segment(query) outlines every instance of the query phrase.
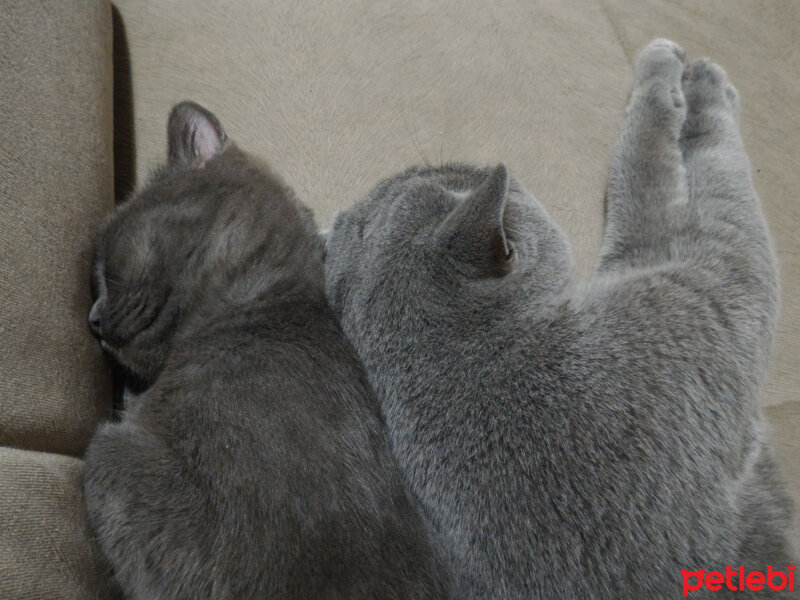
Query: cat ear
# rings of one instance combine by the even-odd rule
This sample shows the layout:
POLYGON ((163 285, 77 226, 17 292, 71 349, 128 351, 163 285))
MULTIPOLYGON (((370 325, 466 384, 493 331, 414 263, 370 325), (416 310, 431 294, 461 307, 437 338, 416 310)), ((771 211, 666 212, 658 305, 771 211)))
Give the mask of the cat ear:
POLYGON ((169 162, 189 167, 201 167, 224 148, 227 137, 218 119, 208 110, 193 102, 185 101, 174 106, 170 114, 167 127, 168 141, 168 154, 169 162))
POLYGON ((501 277, 510 272, 512 264, 513 249, 507 240, 503 224, 503 216, 508 189, 508 174, 504 165, 500 164, 493 169, 484 182, 467 197, 445 220, 438 232, 439 239, 451 256, 463 267, 466 274, 476 277, 501 277))

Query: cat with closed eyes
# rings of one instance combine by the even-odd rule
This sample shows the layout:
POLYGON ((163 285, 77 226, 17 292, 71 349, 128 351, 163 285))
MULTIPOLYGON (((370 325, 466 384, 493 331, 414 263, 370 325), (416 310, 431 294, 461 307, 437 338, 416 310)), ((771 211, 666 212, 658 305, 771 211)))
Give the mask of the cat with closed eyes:
POLYGON ((89 524, 126 597, 133 599, 439 599, 449 597, 449 576, 416 505, 412 503, 388 446, 382 417, 355 353, 343 337, 324 297, 321 246, 311 214, 278 178, 228 141, 217 118, 200 106, 187 102, 174 107, 168 122, 168 164, 110 217, 97 237, 93 272, 96 299, 88 320, 103 347, 127 373, 139 393, 129 396, 120 422, 103 424, 87 449, 84 487, 89 524))
MULTIPOLYGON (((775 260, 738 128, 738 98, 722 69, 706 60, 688 63, 680 47, 660 39, 645 49, 636 62, 634 84, 608 178, 604 242, 596 271, 587 282, 572 279, 570 246, 561 231, 521 183, 502 167, 478 168, 460 164, 410 169, 378 185, 368 196, 337 216, 326 243, 326 292, 344 330, 358 352, 383 409, 395 455, 445 547, 459 599, 682 598, 682 570, 766 569, 767 564, 785 572, 797 549, 789 538, 792 510, 770 454, 757 394, 767 366, 778 306, 778 282, 775 260)), ((731 592, 724 584, 721 592, 693 591, 691 597, 759 597, 755 591, 731 592)), ((770 592, 763 593, 792 598, 792 592, 770 592)))

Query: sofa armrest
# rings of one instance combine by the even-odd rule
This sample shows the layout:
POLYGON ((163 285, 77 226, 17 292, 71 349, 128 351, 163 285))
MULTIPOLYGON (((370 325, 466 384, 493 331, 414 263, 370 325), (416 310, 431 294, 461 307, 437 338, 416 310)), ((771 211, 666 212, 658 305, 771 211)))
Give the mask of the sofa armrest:
POLYGON ((0 445, 77 455, 84 448, 101 417, 108 412, 112 396, 107 368, 85 322, 91 298, 89 288, 90 239, 103 217, 113 209, 112 104, 112 46, 111 7, 107 1, 33 2, 14 0, 4 3, 0 18, 0 248, 0 445))

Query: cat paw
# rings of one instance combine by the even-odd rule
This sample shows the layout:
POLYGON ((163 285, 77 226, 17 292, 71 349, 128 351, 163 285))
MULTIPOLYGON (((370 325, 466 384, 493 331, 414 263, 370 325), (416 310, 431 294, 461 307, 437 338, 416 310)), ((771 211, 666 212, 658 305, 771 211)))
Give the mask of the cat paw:
POLYGON ((730 82, 724 70, 718 65, 712 62, 707 58, 702 58, 693 62, 684 73, 682 84, 685 96, 689 105, 689 112, 696 113, 710 109, 717 108, 734 113, 738 112, 739 104, 738 94, 735 88, 730 82))
POLYGON ((664 39, 656 39, 643 50, 636 61, 635 70, 637 83, 641 85, 653 80, 659 80, 666 81, 673 85, 677 85, 679 90, 682 77, 688 65, 688 61, 684 50, 672 41, 664 39))
POLYGON ((669 123, 669 128, 675 131, 679 130, 686 116, 686 103, 681 82, 688 65, 686 54, 680 46, 666 39, 655 39, 640 53, 635 65, 635 79, 628 111, 642 111, 642 114, 656 119, 655 123, 669 123))

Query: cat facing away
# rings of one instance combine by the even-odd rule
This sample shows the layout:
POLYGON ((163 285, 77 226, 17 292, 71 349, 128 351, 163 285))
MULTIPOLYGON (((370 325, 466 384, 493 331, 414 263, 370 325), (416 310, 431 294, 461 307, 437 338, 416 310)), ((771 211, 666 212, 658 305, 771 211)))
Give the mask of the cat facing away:
MULTIPOLYGON (((636 62, 634 84, 608 178, 604 241, 598 267, 589 281, 572 280, 569 242, 540 205, 504 167, 476 168, 461 164, 413 168, 378 185, 368 196, 337 216, 326 243, 326 292, 344 330, 358 352, 384 412, 394 453, 447 551, 459 599, 683 598, 681 570, 766 569, 766 564, 785 571, 797 551, 789 537, 792 510, 767 447, 757 393, 766 370, 778 305, 776 264, 739 133, 737 95, 721 68, 703 59, 689 64, 679 46, 659 39, 646 48, 636 62)), ((690 597, 761 597, 755 592, 730 592, 723 584, 721 592, 693 591, 690 597)), ((780 598, 797 596, 766 590, 780 598)))
POLYGON ((388 444, 379 409, 356 355, 342 335, 323 295, 322 249, 311 214, 279 179, 228 141, 218 120, 201 106, 187 102, 175 106, 168 122, 168 164, 109 218, 97 238, 94 265, 95 302, 88 321, 104 347, 143 392, 129 397, 121 421, 100 426, 87 451, 84 487, 89 524, 126 597, 133 599, 266 598, 297 599, 437 599, 449 597, 449 580, 431 536, 406 491, 388 444))

